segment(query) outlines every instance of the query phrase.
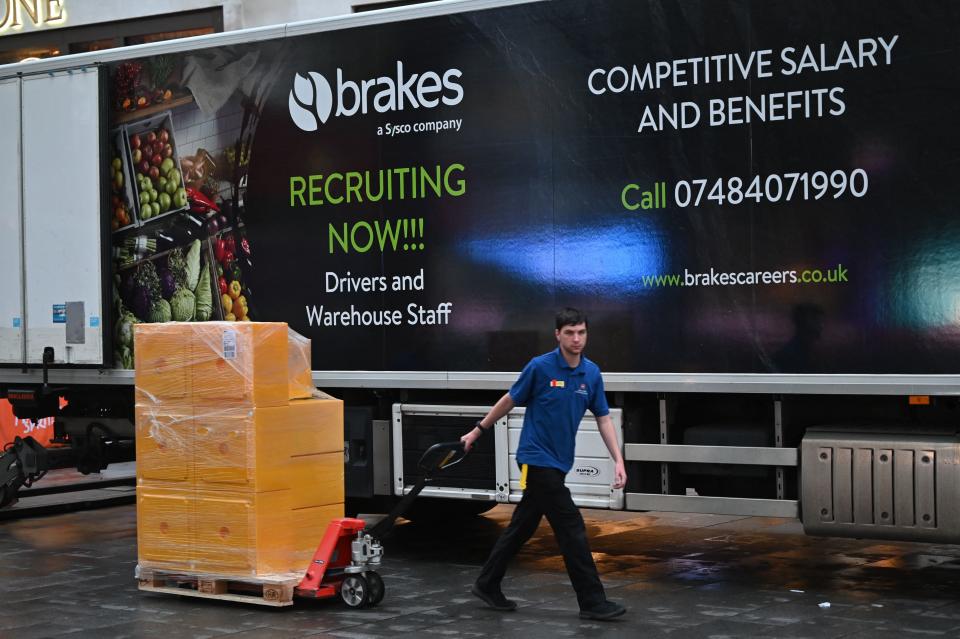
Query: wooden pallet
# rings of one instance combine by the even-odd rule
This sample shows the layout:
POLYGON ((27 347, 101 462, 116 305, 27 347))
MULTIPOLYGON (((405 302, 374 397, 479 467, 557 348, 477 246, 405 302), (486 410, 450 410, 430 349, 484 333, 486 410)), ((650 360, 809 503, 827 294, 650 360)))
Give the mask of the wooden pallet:
POLYGON ((293 604, 294 589, 300 581, 300 575, 286 575, 275 578, 242 578, 204 574, 195 574, 138 568, 138 588, 143 591, 238 602, 277 607, 289 606, 293 604))

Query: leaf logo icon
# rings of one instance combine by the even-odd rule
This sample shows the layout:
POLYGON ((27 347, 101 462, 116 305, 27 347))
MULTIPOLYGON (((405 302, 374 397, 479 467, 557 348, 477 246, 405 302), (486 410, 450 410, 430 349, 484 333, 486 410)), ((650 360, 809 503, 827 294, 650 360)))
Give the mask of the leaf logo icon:
POLYGON ((321 74, 311 71, 306 78, 297 73, 294 79, 293 87, 288 98, 288 106, 291 118, 296 126, 302 130, 310 132, 318 130, 320 124, 326 122, 332 110, 333 100, 332 90, 328 81, 321 74))

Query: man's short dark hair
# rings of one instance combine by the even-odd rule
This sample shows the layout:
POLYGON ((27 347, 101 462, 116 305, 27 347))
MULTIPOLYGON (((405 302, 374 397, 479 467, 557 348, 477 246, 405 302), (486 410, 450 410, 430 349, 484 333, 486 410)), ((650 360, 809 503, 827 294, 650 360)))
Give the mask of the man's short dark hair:
POLYGON ((556 313, 556 329, 561 330, 564 326, 584 324, 586 327, 588 324, 587 317, 585 313, 575 308, 567 307, 556 313))

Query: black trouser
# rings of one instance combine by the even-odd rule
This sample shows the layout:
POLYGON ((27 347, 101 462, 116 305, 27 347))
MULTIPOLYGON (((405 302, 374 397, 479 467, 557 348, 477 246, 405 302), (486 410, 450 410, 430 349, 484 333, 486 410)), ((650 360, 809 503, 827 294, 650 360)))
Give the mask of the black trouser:
POLYGON ((477 584, 482 590, 491 591, 499 588, 509 562, 536 530, 543 515, 547 517, 559 545, 581 609, 591 607, 606 600, 605 594, 590 551, 583 519, 564 482, 565 472, 552 468, 528 466, 527 481, 521 502, 517 505, 509 525, 499 538, 481 571, 477 584))

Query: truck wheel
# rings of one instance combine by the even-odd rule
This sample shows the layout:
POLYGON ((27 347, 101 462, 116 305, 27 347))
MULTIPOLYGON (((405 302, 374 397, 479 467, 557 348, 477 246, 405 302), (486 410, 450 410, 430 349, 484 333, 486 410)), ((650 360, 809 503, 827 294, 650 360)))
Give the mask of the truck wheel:
POLYGON ((369 606, 375 606, 383 600, 385 592, 385 586, 382 577, 376 572, 371 571, 366 573, 365 575, 369 585, 369 606))
POLYGON ((341 584, 340 591, 341 598, 348 607, 355 608, 360 608, 368 604, 370 595, 370 586, 367 580, 361 575, 347 575, 341 584))

